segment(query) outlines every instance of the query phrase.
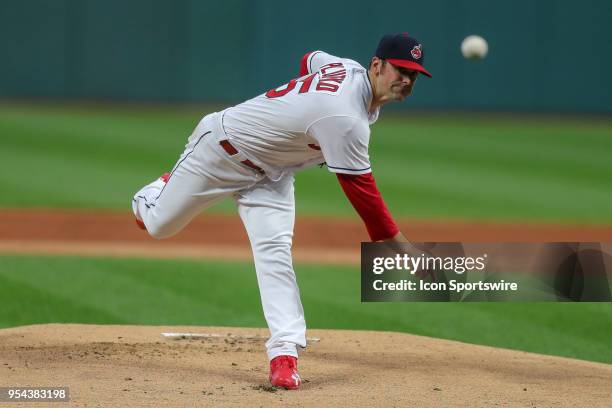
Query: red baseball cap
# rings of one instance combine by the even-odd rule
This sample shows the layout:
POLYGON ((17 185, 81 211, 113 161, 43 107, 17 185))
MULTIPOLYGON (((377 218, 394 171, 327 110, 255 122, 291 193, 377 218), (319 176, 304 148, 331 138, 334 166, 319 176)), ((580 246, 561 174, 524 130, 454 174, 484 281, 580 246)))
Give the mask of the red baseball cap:
POLYGON ((382 37, 376 51, 375 56, 385 60, 393 65, 420 72, 429 77, 433 76, 423 67, 424 59, 424 53, 423 48, 420 42, 414 38, 410 37, 407 33, 400 33, 396 34, 389 34, 382 37))

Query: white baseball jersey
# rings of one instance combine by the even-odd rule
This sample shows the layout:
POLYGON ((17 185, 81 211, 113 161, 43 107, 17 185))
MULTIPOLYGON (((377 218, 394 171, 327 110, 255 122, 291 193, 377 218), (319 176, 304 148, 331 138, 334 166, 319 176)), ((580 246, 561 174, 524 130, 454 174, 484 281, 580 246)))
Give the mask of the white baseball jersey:
POLYGON ((369 125, 377 120, 379 111, 368 113, 373 91, 365 68, 353 60, 336 57, 321 51, 314 51, 307 59, 308 74, 238 105, 221 112, 223 129, 235 147, 252 161, 264 169, 269 179, 278 180, 283 174, 325 162, 331 172, 360 175, 371 172, 368 150, 370 132, 369 125))
POLYGON ((224 111, 205 116, 194 130, 168 178, 156 180, 140 189, 131 201, 134 214, 152 236, 160 239, 176 234, 204 209, 227 197, 234 198, 251 243, 264 315, 270 329, 270 337, 266 343, 269 360, 281 355, 298 356, 297 348, 306 346, 306 325, 291 257, 291 251, 295 213, 293 171, 325 161, 332 172, 351 174, 365 174, 371 171, 368 153, 369 127, 378 117, 378 111, 368 114, 373 92, 365 68, 351 60, 338 58, 317 50, 308 56, 308 74, 284 85, 224 111), (245 163, 245 158, 265 170, 265 175, 245 163), (229 152, 223 142, 228 140, 235 152, 229 152))

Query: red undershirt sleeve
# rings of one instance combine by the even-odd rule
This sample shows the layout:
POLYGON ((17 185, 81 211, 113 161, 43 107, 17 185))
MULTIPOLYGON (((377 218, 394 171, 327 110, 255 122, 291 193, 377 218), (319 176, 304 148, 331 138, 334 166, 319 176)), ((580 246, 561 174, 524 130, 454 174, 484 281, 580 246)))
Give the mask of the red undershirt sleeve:
POLYGON ((299 75, 300 77, 308 74, 308 68, 307 64, 308 58, 312 53, 313 52, 307 52, 302 58, 300 64, 300 68, 299 75))
POLYGON ((337 176, 344 192, 351 203, 364 222, 370 237, 372 241, 378 241, 394 237, 400 231, 393 219, 377 187, 372 173, 357 175, 353 175, 337 173, 337 176))

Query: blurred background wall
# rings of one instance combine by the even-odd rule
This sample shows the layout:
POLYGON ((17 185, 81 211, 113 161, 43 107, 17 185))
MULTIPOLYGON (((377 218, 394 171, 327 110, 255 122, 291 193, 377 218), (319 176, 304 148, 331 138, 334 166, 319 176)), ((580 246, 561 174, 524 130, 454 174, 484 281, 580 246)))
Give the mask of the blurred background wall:
POLYGON ((278 0, 227 0, 220 2, 188 0, 0 0, 0 46, 2 53, 0 68, 0 98, 93 99, 131 101, 236 103, 277 86, 296 76, 301 56, 307 51, 320 49, 367 64, 382 34, 404 31, 418 38, 425 45, 426 65, 435 78, 419 80, 414 97, 399 108, 504 110, 612 113, 612 23, 612 2, 605 0, 526 0, 504 1, 474 0, 431 0, 424 2, 381 0, 364 5, 347 1, 328 1, 290 2, 278 0), (480 34, 489 41, 490 53, 485 61, 465 61, 458 48, 462 39, 469 34, 480 34))

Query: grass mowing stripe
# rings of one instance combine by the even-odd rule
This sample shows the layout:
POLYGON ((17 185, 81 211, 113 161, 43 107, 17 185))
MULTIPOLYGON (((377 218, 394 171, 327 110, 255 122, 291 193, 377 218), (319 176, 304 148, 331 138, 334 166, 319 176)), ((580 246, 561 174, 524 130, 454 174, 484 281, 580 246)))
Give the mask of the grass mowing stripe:
MULTIPOLYGON (((232 310, 232 305, 225 302, 218 301, 220 280, 216 280, 212 288, 207 288, 205 284, 199 286, 191 286, 194 282, 203 284, 201 276, 189 273, 188 280, 181 280, 172 268, 156 270, 157 261, 126 262, 121 259, 111 259, 103 261, 86 258, 56 258, 48 264, 43 266, 34 258, 24 260, 27 273, 2 272, 0 276, 8 275, 11 279, 74 302, 79 302, 86 306, 105 310, 110 315, 128 315, 122 321, 147 324, 167 324, 180 315, 182 324, 194 324, 204 319, 218 324, 223 323, 231 325, 232 320, 231 316, 240 314, 232 310), (149 273, 158 278, 150 282, 149 273), (193 296, 195 287, 199 292, 198 296, 193 296), (178 282, 178 287, 172 282, 178 282)), ((252 290, 256 291, 255 279, 253 276, 252 290)))
POLYGON ((596 222, 607 219, 611 213, 608 203, 612 200, 612 190, 604 187, 610 184, 609 174, 592 174, 567 177, 562 172, 554 173, 556 169, 545 166, 538 170, 534 167, 520 171, 509 168, 467 160, 454 161, 452 157, 419 157, 417 153, 409 164, 415 170, 404 172, 393 178, 385 178, 384 174, 402 166, 395 161, 387 161, 374 165, 375 172, 384 176, 379 177, 381 188, 393 209, 397 210, 395 202, 405 196, 407 191, 412 193, 408 202, 412 208, 427 210, 416 214, 434 216, 451 203, 456 214, 473 218, 479 215, 493 217, 501 212, 530 219, 534 218, 557 220, 562 218, 596 222), (589 200, 578 200, 571 197, 589 197, 589 200))
POLYGON ((485 188, 479 189, 462 188, 462 183, 455 184, 435 185, 424 183, 420 180, 416 180, 414 185, 404 187, 400 185, 384 189, 383 193, 393 214, 399 213, 402 205, 406 205, 400 200, 407 190, 411 192, 411 198, 407 199, 411 207, 409 212, 404 209, 403 213, 413 217, 436 218, 442 218, 446 208, 452 205, 453 209, 453 217, 472 219, 476 218, 495 219, 500 212, 506 211, 505 220, 547 220, 553 222, 560 222, 573 220, 584 223, 598 223, 606 220, 607 208, 601 203, 586 203, 574 206, 564 199, 557 202, 546 200, 542 200, 541 196, 534 193, 523 193, 517 196, 511 191, 502 190, 494 191, 489 191, 485 188))
POLYGON ((560 173, 566 177, 572 177, 582 175, 602 178, 610 169, 609 152, 612 148, 608 132, 608 143, 606 147, 594 146, 586 140, 584 135, 588 131, 581 131, 578 139, 575 134, 571 141, 580 140, 580 145, 569 144, 558 138, 546 138, 532 129, 524 128, 517 134, 510 133, 505 129, 490 129, 485 133, 483 128, 475 126, 473 131, 463 133, 456 129, 443 132, 436 130, 415 132, 400 139, 396 136, 381 137, 372 139, 372 150, 383 157, 406 161, 407 157, 411 162, 420 158, 427 160, 450 160, 460 165, 467 163, 481 165, 485 168, 500 166, 519 172, 530 171, 555 175, 560 173), (405 149, 397 148, 404 145, 405 149))
POLYGON ((439 134, 429 134, 425 136, 410 137, 400 140, 396 137, 380 140, 373 140, 371 148, 374 159, 379 156, 384 158, 384 162, 393 161, 403 167, 412 167, 413 162, 441 161, 458 165, 482 166, 484 168, 499 167, 521 173, 531 172, 542 173, 554 176, 559 174, 568 177, 584 175, 602 178, 610 168, 609 155, 612 146, 607 150, 598 149, 585 143, 587 147, 581 150, 552 141, 541 142, 535 134, 530 137, 531 143, 521 142, 509 142, 505 134, 499 132, 481 139, 470 137, 461 137, 455 132, 451 136, 439 134), (397 148, 402 145, 404 149, 397 148))
POLYGON ((83 158, 107 165, 128 162, 139 154, 157 160, 177 155, 181 152, 186 137, 176 138, 162 137, 158 129, 154 132, 149 129, 144 129, 142 133, 149 136, 149 140, 144 140, 140 137, 133 136, 124 129, 120 135, 115 135, 100 123, 101 128, 61 130, 57 128, 42 129, 22 127, 15 129, 5 129, 13 136, 5 141, 3 146, 16 152, 25 151, 41 155, 46 154, 51 157, 56 157, 60 159, 83 160, 83 158), (171 151, 177 154, 170 155, 171 151))
POLYGON ((70 299, 56 294, 44 287, 40 288, 30 284, 14 280, 10 277, 2 275, 0 279, 0 299, 4 300, 0 313, 0 328, 5 326, 8 321, 13 326, 43 323, 87 323, 98 324, 115 323, 120 324, 125 322, 120 314, 112 314, 102 308, 94 307, 84 304, 81 299, 70 299))
MULTIPOLYGON (((8 313, 0 314, 0 326, 68 320, 85 322, 92 317, 94 323, 164 324, 178 325, 185 324, 260 327, 264 326, 253 265, 248 263, 206 262, 158 260, 6 256, 0 258, 0 282, 7 282, 0 291, 8 313), (37 307, 45 297, 52 297, 54 301, 45 301, 46 313, 41 315, 37 307)), ((355 268, 328 266, 296 265, 298 279, 309 328, 382 330, 406 332, 467 342, 612 363, 612 351, 609 347, 609 339, 612 335, 612 304, 586 303, 361 303, 359 294, 360 276, 355 268)))
MULTIPOLYGON (((513 151, 500 145, 485 149, 481 148, 471 149, 451 143, 437 143, 443 146, 431 147, 421 144, 408 148, 411 154, 408 158, 404 155, 394 152, 390 147, 388 152, 380 153, 373 153, 373 165, 377 171, 383 165, 391 168, 408 170, 421 167, 445 165, 452 169, 459 168, 478 168, 482 173, 484 169, 497 169, 514 175, 530 177, 535 176, 548 178, 563 182, 573 180, 581 182, 591 182, 596 185, 600 185, 603 181, 610 181, 609 176, 606 172, 610 169, 608 153, 597 157, 602 152, 585 154, 585 158, 578 158, 573 155, 565 157, 541 150, 539 154, 527 154, 513 151), (491 154, 492 149, 499 150, 491 154)), ((547 180, 537 180, 541 182, 547 180)))
MULTIPOLYGON (((532 116, 513 118, 486 116, 438 116, 385 115, 372 129, 371 153, 376 178, 396 217, 480 218, 517 219, 612 223, 612 212, 607 204, 612 198, 611 182, 612 164, 608 159, 612 144, 612 124, 606 121, 560 120, 532 116)), ((127 209, 134 191, 173 165, 182 149, 188 135, 204 113, 167 108, 133 109, 123 106, 97 109, 72 107, 16 106, 0 106, 0 133, 4 136, 0 159, 9 168, 26 169, 15 183, 13 174, 0 175, 5 194, 0 195, 0 206, 29 206, 127 209)), ((298 210, 300 214, 355 215, 333 177, 325 170, 315 170, 297 175, 298 210)), ((226 213, 235 211, 232 204, 227 202, 215 208, 226 213)))
MULTIPOLYGON (((455 166, 451 164, 441 162, 435 165, 435 172, 448 174, 443 178, 425 178, 420 174, 407 173, 400 179, 390 180, 386 183, 399 187, 404 187, 408 182, 412 186, 422 186, 440 189, 442 194, 455 196, 460 195, 469 195, 475 199, 502 196, 504 200, 515 199, 517 203, 529 206, 540 205, 563 210, 577 209, 581 211, 587 211, 598 205, 605 210, 610 206, 604 205, 612 199, 612 190, 606 191, 589 184, 577 182, 570 184, 568 180, 559 180, 555 175, 551 178, 546 175, 535 173, 521 177, 520 173, 494 168, 483 171, 483 167, 465 166, 455 166), (581 196, 587 195, 591 197, 592 201, 587 203, 583 201, 567 200, 568 188, 574 194, 581 196), (548 194, 544 196, 539 194, 542 185, 546 185, 548 194), (550 197, 558 197, 558 200, 551 200, 550 197)), ((602 181, 601 185, 606 184, 602 181)))
POLYGON ((171 293, 178 301, 160 299, 161 303, 176 305, 187 302, 193 309, 191 319, 212 321, 219 325, 232 325, 231 322, 248 326, 264 324, 263 317, 245 310, 256 310, 261 309, 257 296, 253 296, 258 290, 254 267, 247 264, 234 265, 229 263, 207 263, 183 261, 179 263, 170 262, 160 267, 155 260, 140 260, 140 264, 146 264, 146 273, 142 273, 142 266, 133 267, 122 260, 112 260, 116 267, 109 272, 118 278, 129 278, 133 283, 147 287, 151 292, 161 288, 165 291, 171 293), (233 268, 238 268, 242 271, 237 275, 233 272, 233 268), (236 298, 242 299, 240 303, 236 304, 231 300, 236 298))
POLYGON ((522 127, 518 129, 507 128, 502 121, 496 124, 488 126, 481 122, 473 122, 470 127, 452 126, 429 126, 423 123, 416 124, 405 122, 382 121, 380 128, 376 127, 371 141, 373 145, 398 145, 405 141, 413 144, 417 142, 421 144, 435 143, 443 147, 446 144, 438 144, 439 141, 458 144, 472 149, 493 144, 503 144, 506 148, 527 154, 541 152, 540 147, 546 147, 546 151, 556 154, 570 154, 576 152, 580 155, 589 152, 602 152, 612 148, 612 143, 609 138, 610 128, 594 129, 587 126, 583 128, 568 129, 557 126, 542 127, 534 125, 522 127))
POLYGON ((375 134, 380 131, 387 134, 389 138, 394 137, 409 139, 418 138, 427 139, 433 134, 436 138, 445 137, 452 141, 462 137, 466 143, 473 141, 495 139, 500 132, 507 134, 504 139, 510 146, 518 141, 517 145, 529 147, 534 144, 550 145, 553 150, 558 145, 568 145, 574 150, 607 150, 612 148, 612 141, 609 136, 612 128, 612 121, 583 120, 573 124, 569 124, 565 121, 550 121, 543 117, 536 116, 529 120, 518 123, 503 118, 492 116, 483 116, 477 119, 466 122, 462 116, 452 116, 436 115, 429 118, 411 118, 407 120, 403 120, 396 117, 382 120, 377 123, 373 129, 375 134))

